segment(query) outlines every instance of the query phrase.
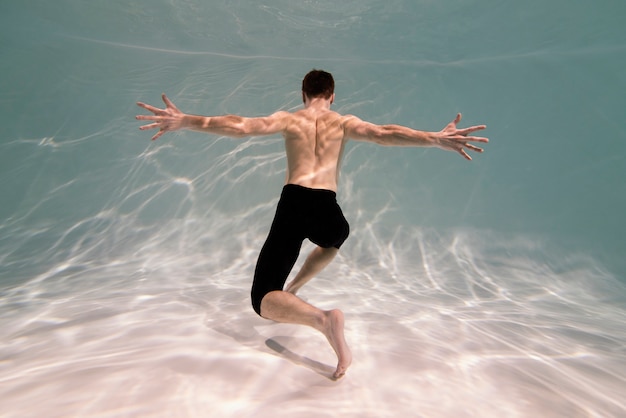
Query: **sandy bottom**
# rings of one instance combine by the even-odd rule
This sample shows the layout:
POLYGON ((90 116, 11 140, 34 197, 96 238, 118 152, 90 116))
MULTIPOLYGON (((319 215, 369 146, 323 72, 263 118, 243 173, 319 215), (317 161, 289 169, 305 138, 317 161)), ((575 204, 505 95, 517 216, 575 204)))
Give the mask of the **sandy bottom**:
POLYGON ((345 249, 328 269, 301 290, 301 297, 323 308, 340 307, 346 314, 346 336, 355 360, 346 377, 337 382, 330 379, 337 360, 325 339, 310 328, 271 323, 256 316, 250 307, 248 295, 256 254, 252 251, 238 252, 237 257, 216 253, 210 263, 199 255, 176 256, 152 253, 149 258, 134 256, 100 265, 60 263, 41 274, 3 290, 0 317, 0 415, 4 417, 354 417, 552 417, 623 416, 626 412, 626 319, 624 286, 587 260, 547 260, 543 250, 521 242, 476 245, 476 239, 462 234, 440 237, 420 233, 394 238, 392 246, 368 241, 379 246, 375 252, 354 245, 345 249), (217 270, 216 257, 224 264, 217 270))

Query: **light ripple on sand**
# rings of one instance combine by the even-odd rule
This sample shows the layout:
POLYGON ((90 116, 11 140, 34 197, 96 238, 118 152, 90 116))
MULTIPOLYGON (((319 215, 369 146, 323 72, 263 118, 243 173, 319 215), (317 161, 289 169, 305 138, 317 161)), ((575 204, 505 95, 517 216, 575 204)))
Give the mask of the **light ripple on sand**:
POLYGON ((346 312, 346 332, 355 360, 343 384, 327 379, 336 358, 322 337, 310 329, 268 323, 252 313, 247 295, 256 254, 252 247, 262 236, 233 239, 247 245, 232 252, 213 253, 212 258, 188 251, 155 254, 159 247, 151 244, 152 252, 119 259, 108 265, 58 266, 43 276, 2 292, 2 305, 25 307, 1 312, 2 404, 39 414, 52 410, 61 413, 101 413, 109 411, 166 415, 173 399, 192 415, 213 401, 223 413, 268 414, 275 411, 269 399, 286 405, 284 411, 316 410, 322 396, 326 407, 387 416, 391 404, 394 412, 408 414, 417 409, 426 416, 443 416, 460 413, 493 416, 509 411, 546 416, 597 414, 611 415, 625 410, 620 392, 626 383, 624 367, 625 317, 618 291, 624 291, 616 281, 596 270, 557 260, 542 264, 530 256, 540 249, 499 238, 500 253, 491 248, 492 237, 476 231, 447 236, 426 231, 394 233, 394 246, 381 246, 375 229, 355 233, 355 240, 370 238, 370 248, 360 247, 358 255, 348 248, 327 271, 302 290, 302 297, 325 308, 340 307, 346 312), (415 257, 427 259, 428 271, 415 257), (422 243, 411 250, 406 242, 422 243), (478 399, 491 399, 488 404, 474 402, 478 399))

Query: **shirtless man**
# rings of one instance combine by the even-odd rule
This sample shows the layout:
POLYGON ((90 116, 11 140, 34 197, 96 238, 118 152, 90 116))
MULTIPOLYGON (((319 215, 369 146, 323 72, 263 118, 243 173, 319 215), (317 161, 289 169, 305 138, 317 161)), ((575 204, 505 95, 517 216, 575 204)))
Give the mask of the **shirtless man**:
POLYGON ((344 338, 344 315, 339 309, 323 311, 300 299, 296 294, 300 287, 322 270, 335 256, 348 235, 349 227, 336 201, 337 181, 342 153, 348 139, 373 142, 381 145, 435 147, 456 152, 471 161, 466 149, 478 152, 484 151, 470 142, 488 142, 488 138, 469 136, 473 132, 484 129, 484 125, 456 129, 461 119, 460 114, 440 132, 425 132, 398 125, 378 125, 364 121, 352 115, 341 115, 329 109, 335 98, 332 74, 319 70, 313 70, 304 77, 302 84, 303 109, 293 112, 279 111, 269 116, 249 118, 233 115, 207 117, 184 114, 164 95, 165 110, 140 102, 136 104, 155 115, 138 115, 136 119, 153 122, 139 128, 143 130, 160 129, 151 139, 155 140, 166 132, 184 129, 231 137, 242 137, 280 134, 284 137, 287 160, 287 172, 286 181, 268 237, 260 253, 255 272, 251 295, 253 308, 261 317, 279 322, 309 325, 324 334, 338 357, 338 363, 333 376, 336 380, 344 375, 352 360, 351 352, 344 338), (285 282, 296 261, 305 237, 317 245, 294 278, 283 290, 285 282))

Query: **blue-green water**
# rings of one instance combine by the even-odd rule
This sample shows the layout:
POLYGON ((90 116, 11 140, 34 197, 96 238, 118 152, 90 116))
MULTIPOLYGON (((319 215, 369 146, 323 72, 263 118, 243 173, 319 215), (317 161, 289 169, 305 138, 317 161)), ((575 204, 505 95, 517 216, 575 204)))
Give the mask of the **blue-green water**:
POLYGON ((623 1, 411 1, 125 1, 28 0, 0 5, 0 416, 276 416, 456 416, 620 416, 626 409, 626 240, 626 136, 620 122, 626 103, 626 31, 623 27, 626 5, 623 1), (464 114, 463 126, 485 123, 491 143, 470 163, 451 153, 436 150, 384 148, 366 144, 348 144, 338 194, 353 232, 331 267, 303 289, 303 297, 321 307, 341 307, 347 315, 347 337, 356 358, 348 376, 337 384, 324 377, 335 360, 324 340, 306 330, 263 322, 249 307, 248 294, 255 260, 268 228, 285 173, 280 137, 233 140, 186 132, 167 135, 153 143, 134 118, 137 100, 157 104, 165 91, 183 111, 200 114, 236 113, 253 116, 300 107, 300 78, 313 67, 333 72, 337 85, 335 110, 378 123, 398 123, 426 130, 439 130, 459 112, 464 114))

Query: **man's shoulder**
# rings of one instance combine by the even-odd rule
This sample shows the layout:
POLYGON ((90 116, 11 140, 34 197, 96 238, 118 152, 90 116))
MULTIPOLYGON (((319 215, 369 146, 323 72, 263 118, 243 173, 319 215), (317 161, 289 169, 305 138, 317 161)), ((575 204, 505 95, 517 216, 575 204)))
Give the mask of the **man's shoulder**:
POLYGON ((344 126, 354 126, 363 123, 363 120, 356 116, 351 114, 345 114, 347 115, 342 115, 342 122, 344 126))
POLYGON ((287 111, 283 110, 279 110, 270 115, 270 117, 275 118, 289 118, 293 116, 294 114, 294 113, 287 111))

